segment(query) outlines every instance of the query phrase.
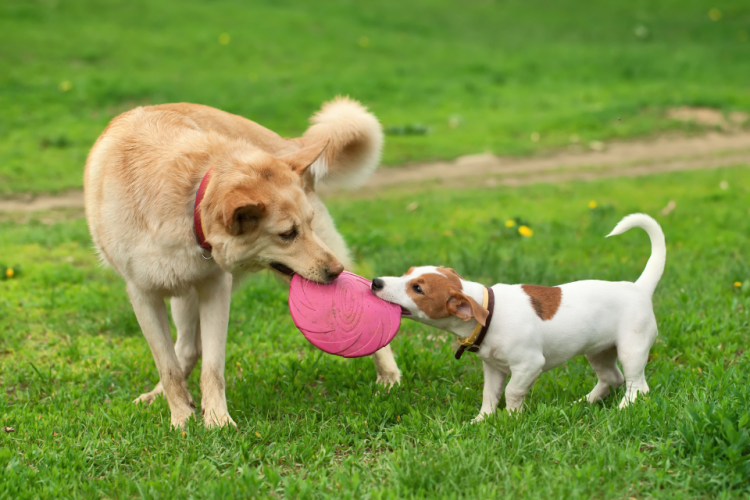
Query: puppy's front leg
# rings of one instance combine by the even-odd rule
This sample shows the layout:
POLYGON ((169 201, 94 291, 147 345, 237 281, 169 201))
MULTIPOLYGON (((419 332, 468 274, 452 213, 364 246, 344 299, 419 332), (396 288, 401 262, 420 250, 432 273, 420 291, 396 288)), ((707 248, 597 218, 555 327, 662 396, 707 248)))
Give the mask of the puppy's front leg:
POLYGON ((199 308, 203 362, 201 371, 202 411, 204 418, 204 423, 207 427, 222 426, 229 424, 236 425, 229 415, 226 401, 224 372, 225 368, 225 353, 231 294, 232 276, 223 272, 217 276, 208 279, 196 287, 200 301, 199 308))
POLYGON ((544 356, 539 353, 538 357, 529 360, 520 365, 511 366, 511 378, 505 391, 506 399, 506 408, 509 413, 522 411, 523 400, 543 370, 545 362, 544 356))
POLYGON ((472 420, 472 423, 480 422, 486 415, 490 415, 494 413, 506 383, 507 374, 500 371, 491 366, 487 362, 483 362, 484 378, 483 400, 481 409, 479 415, 472 420))

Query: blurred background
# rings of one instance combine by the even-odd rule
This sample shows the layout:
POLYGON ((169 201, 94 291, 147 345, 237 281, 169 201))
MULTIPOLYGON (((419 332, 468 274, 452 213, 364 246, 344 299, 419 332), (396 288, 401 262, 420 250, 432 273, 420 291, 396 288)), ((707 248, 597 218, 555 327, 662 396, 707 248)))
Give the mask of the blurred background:
POLYGON ((363 101, 381 120, 389 135, 383 163, 393 165, 486 152, 502 155, 521 155, 560 147, 595 148, 603 141, 677 129, 688 133, 704 127, 722 128, 746 126, 750 100, 750 2, 739 0, 711 2, 697 0, 521 1, 310 1, 169 0, 5 0, 0 3, 0 194, 52 192, 80 187, 86 153, 111 118, 135 106, 180 101, 202 103, 248 117, 286 136, 299 135, 320 103, 342 93, 363 101), (720 113, 696 122, 681 107, 708 108, 720 113))

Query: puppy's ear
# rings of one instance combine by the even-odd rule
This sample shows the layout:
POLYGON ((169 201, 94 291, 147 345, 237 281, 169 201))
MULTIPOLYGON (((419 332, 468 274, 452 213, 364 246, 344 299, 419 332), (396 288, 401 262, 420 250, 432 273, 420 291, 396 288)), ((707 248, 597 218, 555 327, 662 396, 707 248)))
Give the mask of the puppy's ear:
POLYGON ((465 321, 472 319, 476 319, 482 326, 486 326, 486 321, 489 314, 489 311, 476 302, 473 298, 456 291, 451 291, 446 306, 447 311, 452 315, 457 317, 465 321))
POLYGON ((458 277, 459 279, 463 280, 463 279, 454 269, 441 266, 439 269, 445 272, 451 273, 458 277))
POLYGON ((238 190, 234 190, 224 197, 223 204, 223 222, 225 227, 230 234, 234 236, 244 234, 253 230, 258 227, 260 220, 265 216, 266 210, 265 206, 262 202, 254 201, 246 194, 238 190))

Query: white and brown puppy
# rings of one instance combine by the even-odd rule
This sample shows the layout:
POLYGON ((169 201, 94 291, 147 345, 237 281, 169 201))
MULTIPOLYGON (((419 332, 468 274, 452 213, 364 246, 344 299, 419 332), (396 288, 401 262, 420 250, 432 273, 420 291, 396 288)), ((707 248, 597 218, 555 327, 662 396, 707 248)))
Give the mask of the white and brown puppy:
POLYGON ((645 214, 633 214, 624 218, 608 236, 620 234, 634 227, 644 228, 651 240, 652 253, 643 273, 635 283, 586 280, 553 287, 497 284, 486 290, 481 284, 464 280, 452 269, 431 266, 412 268, 402 277, 384 277, 373 280, 372 289, 377 296, 402 307, 403 316, 452 333, 463 339, 472 338, 473 350, 483 360, 484 376, 483 404, 476 421, 493 412, 505 387, 507 410, 521 411, 524 398, 542 372, 553 369, 577 355, 585 355, 598 376, 598 382, 587 398, 591 404, 609 395, 610 389, 626 382, 626 394, 620 404, 621 408, 634 401, 637 393, 649 392, 644 372, 649 352, 657 335, 657 326, 652 307, 652 296, 664 270, 666 249, 663 232, 655 220, 645 214), (494 294, 494 309, 486 310, 487 297, 494 294), (477 349, 476 334, 483 330, 485 335, 477 349), (624 377, 617 365, 618 358, 622 365, 624 377), (505 386, 509 374, 510 382, 505 386))
MULTIPOLYGON (((163 392, 170 406, 172 425, 181 426, 194 412, 194 404, 185 381, 202 353, 203 359, 201 382, 203 415, 206 426, 234 424, 227 410, 224 375, 225 350, 232 283, 244 274, 268 268, 286 276, 295 273, 317 282, 330 282, 350 264, 347 248, 315 190, 316 181, 327 178, 355 184, 366 179, 379 163, 383 135, 378 120, 357 102, 342 97, 324 105, 302 137, 288 140, 250 120, 205 106, 182 103, 136 108, 115 118, 98 139, 88 157, 84 178, 86 213, 93 241, 102 258, 124 278, 137 319, 152 351, 161 380, 154 390, 136 399, 147 403, 163 392), (178 337, 173 347, 164 299, 169 297, 178 337)), ((379 383, 398 383, 400 375, 389 346, 374 355, 379 383)))

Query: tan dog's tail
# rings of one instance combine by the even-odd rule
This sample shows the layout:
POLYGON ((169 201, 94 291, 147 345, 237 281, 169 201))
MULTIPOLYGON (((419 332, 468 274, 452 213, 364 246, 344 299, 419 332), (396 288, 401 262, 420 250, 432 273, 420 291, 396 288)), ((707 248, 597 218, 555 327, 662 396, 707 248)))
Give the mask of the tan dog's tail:
POLYGON ((652 253, 642 274, 635 283, 652 295, 664 271, 666 259, 666 247, 664 234, 659 224, 651 217, 644 214, 636 213, 624 217, 616 226, 608 236, 619 235, 632 228, 639 227, 645 230, 649 236, 652 246, 652 253))
POLYGON ((316 181, 323 180, 348 187, 357 187, 366 181, 379 164, 383 140, 383 133, 380 124, 374 115, 368 112, 366 108, 358 102, 346 97, 338 97, 324 104, 319 112, 312 116, 311 125, 299 141, 305 146, 325 138, 330 141, 322 156, 310 167, 316 181))

